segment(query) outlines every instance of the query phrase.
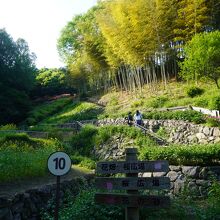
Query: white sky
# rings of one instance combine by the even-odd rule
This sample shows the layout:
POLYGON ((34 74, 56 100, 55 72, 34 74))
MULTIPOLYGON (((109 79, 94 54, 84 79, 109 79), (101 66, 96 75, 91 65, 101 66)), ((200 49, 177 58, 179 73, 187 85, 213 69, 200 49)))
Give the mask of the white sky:
POLYGON ((97 0, 0 0, 0 29, 5 28, 8 34, 12 36, 15 41, 17 38, 21 38, 25 39, 28 43, 31 52, 34 52, 37 56, 36 64, 38 68, 45 67, 51 68, 64 66, 65 65, 61 62, 56 48, 57 40, 59 38, 61 29, 71 20, 74 15, 79 14, 85 12, 94 5, 96 4, 97 0))

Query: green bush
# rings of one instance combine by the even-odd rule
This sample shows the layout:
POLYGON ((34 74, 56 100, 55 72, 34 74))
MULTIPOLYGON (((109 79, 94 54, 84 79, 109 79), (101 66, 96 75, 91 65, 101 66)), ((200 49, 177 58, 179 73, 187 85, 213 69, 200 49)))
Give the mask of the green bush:
POLYGON ((25 134, 16 134, 12 135, 7 135, 5 138, 1 139, 0 146, 0 182, 6 182, 25 179, 26 178, 30 178, 36 176, 42 176, 47 174, 47 170, 46 166, 49 155, 55 151, 62 150, 61 144, 56 140, 46 140, 42 139, 30 138, 25 134))
POLYGON ((215 96, 214 98, 213 96, 209 103, 209 108, 215 110, 220 110, 220 96, 215 96))
POLYGON ((168 119, 183 120, 196 123, 197 124, 206 122, 203 114, 199 112, 191 110, 186 110, 188 111, 173 111, 155 112, 157 111, 145 113, 144 112, 143 117, 146 119, 156 119, 154 120, 168 119))
POLYGON ((204 93, 204 89, 202 89, 194 86, 189 88, 188 88, 186 92, 188 96, 192 98, 203 94, 204 93))
POLYGON ((80 132, 73 137, 71 141, 73 151, 72 152, 74 153, 78 152, 80 154, 84 156, 90 156, 91 154, 91 150, 93 149, 95 141, 94 140, 95 135, 97 134, 98 130, 95 126, 90 125, 86 125, 86 126, 82 128, 80 132))
POLYGON ((204 165, 206 166, 215 165, 219 164, 220 152, 220 144, 214 144, 210 145, 206 144, 208 145, 193 145, 187 146, 183 145, 179 146, 180 145, 175 145, 169 146, 165 148, 151 147, 144 147, 140 148, 140 159, 147 160, 168 160, 169 164, 176 165, 204 165))
POLYGON ((161 96, 154 98, 151 102, 150 100, 149 107, 157 108, 160 108, 164 106, 164 105, 169 99, 167 97, 163 96, 161 96))
POLYGON ((214 118, 206 118, 206 125, 212 127, 219 127, 220 125, 220 121, 218 119, 214 118))
POLYGON ((0 131, 3 130, 16 130, 17 128, 18 127, 14 124, 5 124, 7 125, 2 126, 4 125, 0 126, 0 131))
POLYGON ((78 154, 73 155, 69 156, 71 157, 72 164, 74 164, 90 169, 95 169, 96 165, 95 161, 87 157, 82 156, 78 154))
MULTIPOLYGON (((70 197, 69 201, 66 206, 61 209, 59 215, 59 219, 62 220, 83 220, 87 219, 90 220, 119 220, 124 219, 124 208, 116 206, 100 205, 96 204, 94 199, 96 191, 94 188, 89 188, 85 190, 81 190, 74 200, 70 197)), ((46 220, 51 220, 55 217, 49 215, 45 213, 43 219, 46 220)))

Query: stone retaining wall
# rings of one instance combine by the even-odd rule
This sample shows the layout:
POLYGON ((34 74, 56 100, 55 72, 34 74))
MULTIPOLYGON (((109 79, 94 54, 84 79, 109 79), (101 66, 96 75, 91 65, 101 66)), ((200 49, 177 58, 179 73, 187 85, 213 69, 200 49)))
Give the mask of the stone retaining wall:
MULTIPOLYGON (((37 189, 32 189, 28 190, 23 193, 20 193, 10 197, 6 196, 0 196, 0 220, 40 220, 40 214, 43 209, 47 210, 51 210, 51 207, 48 206, 48 202, 55 196, 56 189, 56 185, 55 184, 51 185, 47 185, 41 188, 37 189)), ((67 192, 74 196, 78 194, 79 189, 83 186, 87 186, 90 184, 91 176, 87 176, 86 178, 79 178, 73 179, 69 181, 63 181, 61 184, 61 191, 60 196, 62 201, 64 197, 64 193, 67 192)))
POLYGON ((197 197, 202 197, 207 195, 207 191, 208 189, 211 185, 213 178, 213 176, 216 180, 220 181, 220 166, 205 167, 195 166, 174 166, 170 165, 169 168, 169 172, 167 173, 144 173, 139 176, 147 177, 151 176, 155 177, 162 176, 166 176, 170 178, 171 184, 170 192, 168 192, 172 195, 177 195, 185 189, 191 194, 189 195, 193 195, 197 197))
MULTIPOLYGON (((51 210, 51 206, 48 206, 48 201, 54 197, 56 188, 55 184, 53 185, 47 185, 39 189, 34 189, 28 190, 24 193, 18 194, 10 198, 4 197, 0 197, 0 220, 39 220, 42 209, 51 210)), ((211 179, 214 175, 218 181, 220 178, 220 166, 211 167, 185 166, 169 166, 170 169, 168 173, 144 173, 140 175, 144 177, 157 176, 166 176, 170 178, 171 182, 171 189, 167 192, 171 195, 178 195, 185 187, 189 191, 190 195, 199 196, 203 197, 207 195, 207 191, 211 183, 211 179)), ((61 183, 61 200, 63 199, 64 193, 68 191, 73 196, 78 193, 79 189, 82 185, 86 186, 90 185, 91 181, 94 177, 94 175, 90 175, 87 179, 74 179, 69 181, 65 181, 61 183)))
MULTIPOLYGON (((184 121, 176 120, 149 120, 145 119, 144 121, 143 119, 144 126, 153 132, 157 132, 160 128, 160 127, 164 128, 167 133, 169 137, 167 141, 171 143, 188 144, 197 143, 199 144, 216 143, 220 142, 220 129, 217 127, 209 127, 195 124, 184 121)), ((120 125, 127 124, 125 119, 120 118, 118 119, 114 119, 94 120, 81 122, 84 124, 90 123, 96 125, 96 126, 113 125, 120 125)))
POLYGON ((216 143, 220 142, 220 129, 217 127, 209 127, 201 125, 193 124, 185 121, 171 120, 144 120, 144 126, 150 130, 154 132, 156 132, 161 126, 165 129, 169 136, 168 142, 175 143, 187 144, 196 143, 203 144, 212 143, 216 143))

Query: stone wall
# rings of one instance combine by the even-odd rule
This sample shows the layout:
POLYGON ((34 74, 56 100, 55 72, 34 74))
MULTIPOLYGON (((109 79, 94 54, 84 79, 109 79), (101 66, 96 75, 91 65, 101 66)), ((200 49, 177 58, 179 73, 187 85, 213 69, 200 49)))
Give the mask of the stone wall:
MULTIPOLYGON (((220 142, 220 129, 217 127, 209 127, 201 125, 190 123, 185 121, 175 120, 149 120, 145 119, 144 121, 143 119, 144 126, 153 132, 157 132, 160 128, 160 127, 164 128, 167 133, 169 137, 167 141, 171 143, 188 144, 198 143, 201 144, 212 143, 216 143, 220 142)), ((125 119, 120 118, 118 119, 112 119, 96 120, 86 121, 82 122, 85 124, 89 123, 93 124, 97 126, 112 125, 120 125, 127 124, 125 119)))
MULTIPOLYGON (((52 185, 47 185, 41 188, 28 190, 23 193, 17 194, 9 198, 4 197, 0 197, 0 220, 40 220, 40 214, 42 210, 51 210, 51 206, 48 202, 55 196, 56 184, 52 185)), ((149 177, 162 176, 166 176, 170 178, 171 182, 171 187, 169 192, 170 196, 174 195, 178 195, 184 188, 188 190, 191 195, 197 196, 206 196, 208 188, 211 184, 211 179, 214 175, 220 181, 220 166, 211 167, 187 166, 169 166, 169 173, 144 173, 138 176, 149 177)), ((94 175, 90 175, 85 178, 80 178, 62 182, 61 185, 61 202, 64 197, 64 193, 68 191, 73 197, 78 194, 79 188, 83 185, 86 187, 92 183, 90 182, 94 179, 94 175)))
POLYGON ((211 184, 214 176, 219 182, 220 178, 220 166, 205 167, 195 166, 174 166, 170 165, 169 168, 169 172, 167 173, 144 173, 139 176, 145 177, 149 177, 151 176, 155 177, 162 176, 166 176, 170 178, 171 183, 171 187, 169 193, 172 195, 177 195, 185 189, 186 190, 191 194, 189 195, 193 195, 197 197, 202 197, 207 195, 207 191, 211 184))
MULTIPOLYGON (((56 187, 55 183, 54 185, 46 185, 38 189, 34 189, 28 190, 23 193, 20 193, 10 197, 0 197, 0 220, 40 220, 40 214, 43 209, 48 210, 52 208, 48 205, 49 200, 55 197, 56 187)), ((64 197, 64 193, 66 192, 70 193, 73 197, 78 194, 79 189, 84 185, 85 187, 89 185, 92 177, 88 175, 84 178, 79 178, 73 179, 69 181, 65 181, 61 182, 60 193, 62 203, 64 197)))
POLYGON ((197 143, 201 144, 212 143, 216 143, 220 142, 220 129, 216 127, 209 127, 201 125, 193 124, 185 121, 173 120, 144 120, 144 126, 150 130, 150 131, 155 132, 161 127, 163 127, 168 134, 169 135, 168 142, 174 143, 187 144, 197 143))

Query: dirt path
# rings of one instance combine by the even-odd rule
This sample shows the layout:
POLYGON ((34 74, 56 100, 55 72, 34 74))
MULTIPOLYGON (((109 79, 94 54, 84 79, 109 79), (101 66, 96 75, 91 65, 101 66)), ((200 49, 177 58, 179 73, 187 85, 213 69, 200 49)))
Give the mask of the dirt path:
MULTIPOLYGON (((30 189, 40 188, 44 186, 45 185, 56 183, 56 177, 50 174, 46 175, 48 176, 42 177, 37 177, 25 180, 20 181, 16 181, 8 183, 0 183, 0 197, 4 196, 8 197, 12 197, 14 194, 18 193, 22 193, 30 189)), ((78 166, 73 166, 70 172, 67 174, 61 177, 61 182, 66 180, 70 180, 74 178, 84 176, 87 174, 91 174, 93 172, 92 171, 82 168, 76 167, 78 166)))

